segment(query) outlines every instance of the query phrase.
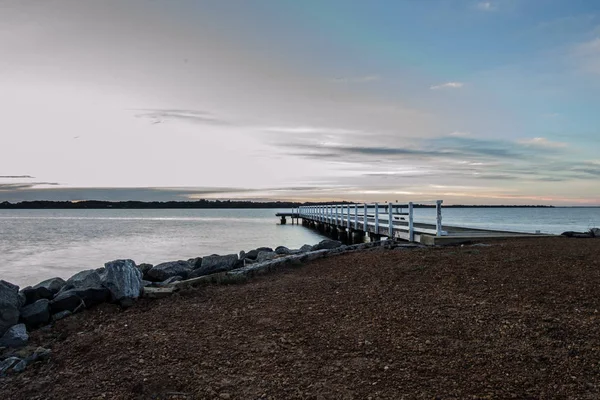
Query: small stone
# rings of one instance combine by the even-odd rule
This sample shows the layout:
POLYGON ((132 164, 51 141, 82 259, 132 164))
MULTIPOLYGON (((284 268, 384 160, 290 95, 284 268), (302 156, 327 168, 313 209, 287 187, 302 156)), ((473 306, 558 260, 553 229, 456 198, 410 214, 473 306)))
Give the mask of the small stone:
POLYGON ((26 345, 29 338, 27 333, 25 324, 21 323, 15 325, 8 329, 4 335, 0 339, 0 346, 11 347, 21 347, 26 345))
POLYGON ((231 397, 232 396, 228 393, 224 392, 222 393, 220 393, 219 396, 221 399, 230 399, 231 397))
POLYGON ((52 321, 58 321, 71 315, 72 313, 71 311, 67 310, 65 310, 52 315, 52 321))
POLYGON ((27 362, 24 360, 20 360, 12 369, 13 371, 18 373, 23 372, 26 368, 27 366, 27 362))

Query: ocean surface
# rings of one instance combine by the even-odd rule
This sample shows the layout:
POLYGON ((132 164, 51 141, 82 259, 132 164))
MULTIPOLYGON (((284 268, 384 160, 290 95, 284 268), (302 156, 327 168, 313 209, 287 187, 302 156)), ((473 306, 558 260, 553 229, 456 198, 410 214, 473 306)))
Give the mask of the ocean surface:
MULTIPOLYGON (((81 270, 101 267, 107 261, 128 257, 139 263, 146 262, 151 264, 214 254, 228 254, 263 246, 275 247, 281 245, 296 249, 305 244, 314 244, 325 238, 316 232, 299 225, 280 225, 274 213, 289 210, 261 209, 230 209, 112 210, 0 210, 0 278, 24 287, 55 276, 66 278, 81 270)), ((600 208, 443 208, 443 224, 480 228, 489 228, 523 232, 560 233, 567 230, 584 231, 591 227, 600 227, 600 208)), ((415 209, 415 221, 435 222, 435 209, 415 209)))

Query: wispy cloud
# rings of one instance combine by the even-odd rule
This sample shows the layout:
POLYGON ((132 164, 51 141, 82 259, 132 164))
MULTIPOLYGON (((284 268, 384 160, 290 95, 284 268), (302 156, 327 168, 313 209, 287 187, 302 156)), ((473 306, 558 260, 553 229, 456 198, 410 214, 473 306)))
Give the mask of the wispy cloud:
POLYGON ((518 140, 518 143, 527 146, 539 147, 544 148, 564 148, 568 146, 567 143, 551 141, 545 138, 541 137, 534 137, 536 138, 518 140))
POLYGON ((331 80, 334 82, 339 83, 367 83, 371 82, 380 81, 381 77, 378 75, 364 75, 366 76, 350 77, 337 77, 331 80))
POLYGON ((595 38, 595 39, 575 45, 572 50, 571 54, 582 71, 594 74, 600 74, 600 37, 595 38))
POLYGON ((455 89, 462 88, 465 84, 461 82, 447 82, 445 83, 431 86, 430 88, 431 90, 450 89, 455 89))
POLYGON ((182 121, 212 125, 231 125, 230 121, 226 119, 209 112, 193 110, 169 109, 147 109, 137 111, 144 111, 143 113, 135 115, 135 117, 149 119, 154 124, 158 124, 167 122, 171 120, 182 121))
POLYGON ((489 12, 496 11, 497 9, 497 5, 494 3, 490 1, 484 1, 476 4, 476 8, 479 10, 489 12))

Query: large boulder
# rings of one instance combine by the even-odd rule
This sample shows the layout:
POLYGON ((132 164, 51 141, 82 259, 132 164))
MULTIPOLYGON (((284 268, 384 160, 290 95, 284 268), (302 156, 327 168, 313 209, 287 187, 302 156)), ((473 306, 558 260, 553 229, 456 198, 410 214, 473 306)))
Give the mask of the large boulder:
POLYGON ((100 274, 97 270, 91 269, 82 271, 74 275, 67 280, 65 285, 62 287, 61 291, 77 288, 97 287, 101 286, 102 279, 100 274))
POLYGON ((4 334, 10 327, 18 323, 19 317, 19 310, 23 300, 19 297, 19 287, 8 282, 0 280, 0 336, 4 334))
POLYGON ((263 251, 259 252, 257 259, 258 262, 264 262, 262 261, 272 260, 276 258, 278 254, 275 252, 274 252, 263 251))
POLYGON ((96 287, 75 288, 63 291, 60 292, 50 303, 51 312, 54 314, 66 310, 73 312, 78 309, 82 304, 87 308, 94 306, 101 303, 107 302, 111 300, 111 294, 110 290, 102 286, 94 286, 96 287))
POLYGON ((284 246, 279 246, 274 250, 276 254, 281 255, 289 255, 293 253, 293 251, 288 248, 284 246))
POLYGON ((334 249, 339 247, 343 245, 340 241, 328 239, 326 239, 311 247, 313 251, 325 249, 334 249))
POLYGON ((0 347, 21 347, 26 345, 29 338, 27 333, 25 324, 22 323, 14 325, 7 330, 0 339, 0 347))
POLYGON ((314 246, 308 244, 304 244, 299 250, 300 253, 303 253, 312 251, 312 247, 314 246))
POLYGON ((60 291, 60 290, 66 283, 61 277, 56 277, 40 282, 32 288, 42 292, 51 294, 48 297, 42 296, 44 298, 50 298, 60 291))
POLYGON ((40 326, 46 323, 50 320, 50 303, 48 299, 39 299, 35 303, 25 306, 21 311, 21 318, 24 323, 30 328, 35 328, 40 326))
POLYGON ((275 251, 271 248, 269 247, 260 247, 255 250, 259 253, 262 251, 267 252, 271 252, 275 251))
POLYGON ((62 291, 56 295, 56 297, 50 302, 50 306, 52 314, 56 314, 65 311, 73 312, 76 309, 84 302, 79 296, 74 289, 70 290, 62 291))
POLYGON ((188 262, 192 267, 192 269, 197 269, 201 267, 202 263, 202 257, 195 257, 197 258, 192 258, 188 260, 188 262))
POLYGON ((186 261, 180 260, 179 261, 167 262, 159 264, 154 267, 148 271, 148 276, 154 281, 160 282, 164 281, 169 278, 175 276, 181 276, 187 278, 188 274, 192 271, 192 265, 186 261))
POLYGON ((243 256, 240 252, 240 259, 244 260, 242 259, 256 260, 257 257, 259 252, 256 250, 252 250, 248 252, 243 254, 243 256))
POLYGON ((226 255, 213 255, 207 256, 203 258, 201 267, 193 271, 189 274, 188 278, 193 278, 205 275, 221 272, 227 271, 243 266, 243 261, 239 259, 237 254, 230 254, 226 255))
POLYGON ((102 285, 110 291, 112 301, 121 303, 123 305, 129 305, 132 301, 140 296, 142 289, 142 273, 138 270, 134 261, 129 259, 124 260, 117 260, 105 263, 105 271, 102 275, 102 285))

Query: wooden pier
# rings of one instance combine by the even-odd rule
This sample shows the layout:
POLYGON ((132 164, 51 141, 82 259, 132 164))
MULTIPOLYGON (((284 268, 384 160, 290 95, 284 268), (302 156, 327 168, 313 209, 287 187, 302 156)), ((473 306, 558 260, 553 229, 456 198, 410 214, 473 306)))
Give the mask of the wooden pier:
POLYGON ((291 217, 292 221, 301 219, 303 225, 316 229, 329 236, 347 242, 362 242, 367 235, 371 241, 379 240, 383 237, 430 245, 460 243, 476 240, 505 238, 551 236, 543 234, 533 234, 495 230, 477 229, 442 224, 442 199, 430 202, 419 202, 419 206, 425 204, 436 208, 436 214, 435 223, 420 222, 415 220, 413 203, 385 203, 333 205, 326 204, 300 207, 289 213, 277 213, 276 216, 281 217, 281 223, 286 224, 286 217, 291 217))

